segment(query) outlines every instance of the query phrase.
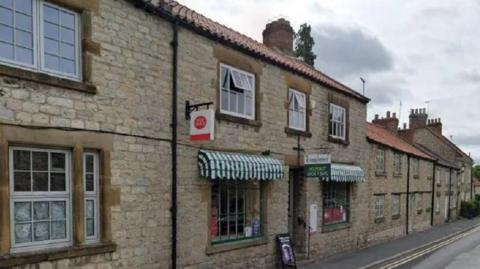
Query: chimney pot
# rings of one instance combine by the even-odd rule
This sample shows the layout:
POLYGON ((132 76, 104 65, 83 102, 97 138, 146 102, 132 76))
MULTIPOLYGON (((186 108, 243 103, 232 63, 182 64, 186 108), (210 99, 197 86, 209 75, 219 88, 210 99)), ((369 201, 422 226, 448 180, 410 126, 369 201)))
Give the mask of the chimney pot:
POLYGON ((389 110, 388 112, 387 110, 386 117, 386 118, 390 118, 390 114, 391 115, 389 110))
POLYGON ((396 113, 393 113, 392 117, 395 118, 396 118, 396 113))
POLYGON ((409 114, 414 114, 414 109, 411 109, 411 113, 409 114))
POLYGON ((293 42, 295 33, 293 29, 290 24, 290 22, 283 18, 278 19, 278 20, 268 23, 265 28, 263 32, 263 42, 267 47, 280 50, 282 52, 288 55, 293 55, 293 42))
POLYGON ((403 129, 406 130, 407 128, 407 124, 405 123, 403 123, 403 129))
POLYGON ((374 119, 377 120, 379 119, 379 115, 377 114, 375 114, 374 119))

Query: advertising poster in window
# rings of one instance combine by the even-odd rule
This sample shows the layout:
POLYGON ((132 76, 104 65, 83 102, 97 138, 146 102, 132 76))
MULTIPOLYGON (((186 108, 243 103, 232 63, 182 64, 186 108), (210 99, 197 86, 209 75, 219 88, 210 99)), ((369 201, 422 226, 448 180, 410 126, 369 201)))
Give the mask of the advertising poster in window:
POLYGON ((297 268, 296 263, 294 252, 292 245, 290 236, 287 234, 281 234, 276 236, 277 240, 277 243, 280 255, 281 264, 281 268, 297 268))

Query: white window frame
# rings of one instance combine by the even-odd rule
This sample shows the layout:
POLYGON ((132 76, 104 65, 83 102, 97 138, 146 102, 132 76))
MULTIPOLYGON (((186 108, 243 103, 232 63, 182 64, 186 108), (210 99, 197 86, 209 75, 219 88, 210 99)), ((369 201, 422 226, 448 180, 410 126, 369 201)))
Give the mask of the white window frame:
POLYGON ((391 195, 392 199, 392 216, 396 216, 401 214, 401 195, 399 194, 393 194, 391 195))
POLYGON ((290 88, 288 91, 288 114, 289 112, 288 124, 289 128, 301 131, 306 131, 306 117, 307 97, 305 93, 298 91, 294 89, 290 88), (299 114, 303 115, 302 120, 303 118, 302 125, 304 126, 294 126, 292 120, 292 115, 296 115, 294 114, 299 114), (303 106, 302 108, 300 104, 299 103, 300 109, 300 110, 295 110, 294 104, 294 100, 298 97, 296 96, 302 97, 304 101, 303 106), (303 109, 303 111, 299 111, 302 109, 303 109))
POLYGON ((375 195, 375 203, 374 207, 375 211, 375 219, 379 219, 384 218, 385 204, 385 195, 375 195))
MULTIPOLYGON (((226 64, 220 63, 219 74, 219 92, 220 90, 219 96, 220 96, 219 100, 219 104, 220 112, 224 114, 231 115, 236 117, 247 118, 245 119, 255 120, 256 111, 255 108, 255 101, 256 88, 255 75, 246 71, 244 71, 226 64), (224 68, 228 71, 232 70, 240 73, 252 78, 252 89, 241 89, 245 91, 250 91, 252 96, 252 115, 248 115, 244 108, 245 113, 243 114, 223 109, 222 102, 223 88, 222 84, 223 80, 222 75, 222 69, 224 68)), ((227 91, 232 91, 229 87, 227 91)), ((243 104, 246 106, 246 103, 243 104)), ((230 101, 227 102, 230 103, 230 101)))
POLYGON ((33 65, 26 64, 6 59, 0 59, 0 64, 40 73, 43 73, 62 78, 78 81, 82 80, 81 37, 81 31, 80 14, 76 12, 42 0, 32 0, 32 32, 33 44, 32 48, 33 50, 33 65), (43 31, 43 6, 46 5, 74 15, 75 19, 75 55, 76 61, 75 66, 76 70, 76 74, 74 75, 51 69, 45 68, 44 61, 44 46, 43 42, 44 36, 43 31))
POLYGON ((387 172, 386 171, 386 150, 383 148, 377 148, 376 152, 375 165, 375 171, 381 173, 387 172), (380 155, 381 157, 380 152, 384 153, 382 154, 383 158, 382 162, 383 164, 381 170, 379 169, 380 155))
MULTIPOLYGON (((71 246, 72 244, 72 202, 71 180, 72 176, 71 155, 69 151, 53 149, 49 149, 30 147, 9 147, 9 173, 10 195, 10 220, 11 252, 16 253, 30 251, 42 250, 46 248, 57 248, 71 246), (45 152, 49 153, 49 164, 50 162, 50 153, 61 153, 65 154, 65 191, 56 191, 26 192, 14 191, 14 185, 13 152, 16 150, 20 150, 40 152, 45 152), (14 215, 15 217, 14 206, 14 202, 32 202, 32 207, 34 202, 41 202, 46 201, 50 202, 57 201, 66 201, 66 238, 57 240, 49 240, 34 242, 19 243, 15 245, 15 224, 14 215)), ((50 166, 48 171, 50 175, 50 166)))
POLYGON ((394 152, 393 168, 394 168, 393 174, 397 176, 402 174, 402 155, 398 152, 394 152))
POLYGON ((329 110, 329 115, 330 119, 329 123, 330 125, 329 132, 329 136, 333 138, 336 138, 344 140, 346 139, 346 112, 346 108, 343 107, 335 104, 334 103, 330 103, 329 110), (339 123, 342 128, 342 135, 334 134, 336 132, 333 127, 335 121, 338 125, 339 123), (338 121, 334 120, 335 118, 336 113, 338 113, 338 111, 343 111, 343 119, 342 121, 338 121))
POLYGON ((435 212, 438 213, 440 212, 440 198, 438 197, 436 197, 435 202, 435 212))
POLYGON ((94 243, 98 242, 100 238, 99 236, 100 220, 99 205, 100 185, 99 181, 100 177, 99 172, 99 154, 96 152, 84 152, 83 157, 83 166, 84 198, 84 211, 85 209, 84 218, 84 225, 85 239, 86 243, 94 243), (86 186, 86 156, 92 156, 93 158, 94 169, 93 173, 94 177, 94 191, 87 191, 86 186), (87 200, 94 200, 94 236, 88 236, 87 234, 87 200))

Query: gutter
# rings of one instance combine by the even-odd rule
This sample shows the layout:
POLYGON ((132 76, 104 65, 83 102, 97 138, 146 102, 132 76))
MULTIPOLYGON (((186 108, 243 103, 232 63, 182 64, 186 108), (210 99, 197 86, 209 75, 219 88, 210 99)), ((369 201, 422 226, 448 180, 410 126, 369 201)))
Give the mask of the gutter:
POLYGON ((177 121, 177 108, 178 86, 177 84, 178 74, 178 25, 177 20, 172 23, 173 38, 171 44, 173 52, 172 55, 172 111, 171 126, 172 130, 171 151, 172 178, 171 193, 171 220, 172 224, 171 253, 171 268, 176 269, 177 261, 177 128, 178 130, 177 121))
POLYGON ((448 199, 448 208, 447 221, 450 221, 451 217, 451 206, 450 208, 451 200, 452 184, 451 185, 452 177, 452 168, 450 168, 449 171, 449 182, 448 199))
POLYGON ((409 210, 410 192, 410 160, 411 156, 409 155, 407 155, 407 181, 406 200, 406 233, 408 236, 409 232, 409 210))
POLYGON ((435 200, 435 194, 436 176, 436 162, 433 163, 433 168, 432 175, 433 173, 432 185, 431 202, 431 220, 430 222, 432 227, 434 224, 434 218, 435 206, 434 202, 435 200))

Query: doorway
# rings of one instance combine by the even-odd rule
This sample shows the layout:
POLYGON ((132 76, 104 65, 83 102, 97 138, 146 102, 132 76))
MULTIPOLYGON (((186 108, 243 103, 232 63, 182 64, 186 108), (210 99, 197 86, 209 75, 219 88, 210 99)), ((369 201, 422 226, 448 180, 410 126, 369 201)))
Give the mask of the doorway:
POLYGON ((288 208, 288 231, 291 237, 294 249, 300 255, 305 252, 306 248, 306 225, 305 218, 307 209, 306 204, 306 198, 305 194, 302 190, 304 183, 304 172, 303 168, 296 168, 290 169, 289 178, 288 208))

